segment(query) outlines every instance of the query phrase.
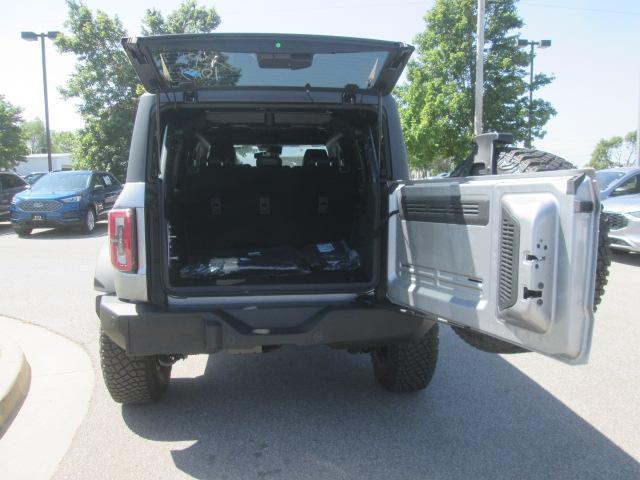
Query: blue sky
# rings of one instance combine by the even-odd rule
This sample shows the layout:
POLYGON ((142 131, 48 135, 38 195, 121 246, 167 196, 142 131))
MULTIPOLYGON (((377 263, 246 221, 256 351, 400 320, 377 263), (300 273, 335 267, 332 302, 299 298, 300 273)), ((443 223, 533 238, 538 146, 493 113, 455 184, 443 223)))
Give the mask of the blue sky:
MULTIPOLYGON (((521 32, 524 38, 553 40, 552 48, 540 51, 535 64, 536 70, 556 75, 555 81, 540 92, 541 96, 552 102, 559 114, 548 123, 548 135, 535 143, 537 147, 559 154, 579 165, 585 165, 598 139, 623 134, 636 128, 640 106, 640 2, 636 0, 520 0, 518 9, 526 24, 521 32)), ((301 33, 355 36, 411 42, 416 33, 424 29, 423 17, 434 1, 397 0, 332 0, 307 2, 302 0, 272 0, 268 2, 255 0, 218 0, 199 3, 215 6, 223 20, 219 31, 301 33)), ((24 118, 43 117, 40 53, 37 44, 20 40, 21 30, 62 30, 67 8, 63 0, 22 0, 5 6, 0 22, 0 35, 4 68, 0 80, 0 92, 11 102, 24 108, 24 118)), ((83 125, 72 102, 63 101, 56 89, 65 83, 74 66, 74 56, 58 54, 50 43, 47 50, 51 125, 56 131, 77 128, 83 125)), ((146 8, 155 7, 166 13, 178 6, 178 1, 156 0, 152 2, 116 0, 85 0, 90 7, 119 15, 132 35, 139 33, 139 22, 146 8)))

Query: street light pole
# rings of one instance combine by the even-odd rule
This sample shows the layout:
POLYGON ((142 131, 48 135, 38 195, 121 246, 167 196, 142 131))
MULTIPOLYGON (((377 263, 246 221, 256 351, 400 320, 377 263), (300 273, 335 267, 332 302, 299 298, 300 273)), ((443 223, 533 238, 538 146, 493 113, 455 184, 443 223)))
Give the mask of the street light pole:
POLYGON ((526 148, 531 148, 532 144, 532 131, 533 95, 534 64, 535 53, 534 50, 536 42, 530 42, 530 74, 529 91, 528 114, 528 136, 526 144, 526 148))
POLYGON ((48 171, 52 171, 51 141, 49 118, 48 101, 48 94, 47 81, 46 66, 45 43, 45 36, 41 34, 40 38, 41 42, 42 64, 43 83, 44 91, 45 120, 46 141, 47 145, 47 149, 48 171))
POLYGON ((478 0, 477 27, 476 63, 475 80, 475 101, 474 124, 474 135, 480 135, 483 130, 483 94, 484 72, 483 64, 484 60, 484 27, 485 5, 485 0, 478 0))
POLYGON ((638 102, 639 100, 638 108, 639 106, 638 115, 638 121, 636 135, 636 166, 640 168, 640 89, 639 91, 639 95, 638 102))
POLYGON ((521 48, 529 46, 530 48, 529 58, 530 64, 529 98, 528 107, 528 135, 525 144, 526 148, 531 148, 532 144, 533 111, 533 94, 534 72, 535 47, 543 48, 547 48, 551 46, 551 40, 531 41, 524 39, 518 39, 517 46, 521 48))
POLYGON ((55 31, 48 31, 50 32, 38 34, 34 32, 21 32, 22 39, 29 41, 36 41, 40 38, 41 44, 42 70, 43 78, 44 97, 45 117, 45 126, 47 150, 48 171, 52 171, 51 139, 49 118, 48 99, 47 77, 46 70, 45 39, 46 38, 53 40, 58 36, 59 32, 55 31))

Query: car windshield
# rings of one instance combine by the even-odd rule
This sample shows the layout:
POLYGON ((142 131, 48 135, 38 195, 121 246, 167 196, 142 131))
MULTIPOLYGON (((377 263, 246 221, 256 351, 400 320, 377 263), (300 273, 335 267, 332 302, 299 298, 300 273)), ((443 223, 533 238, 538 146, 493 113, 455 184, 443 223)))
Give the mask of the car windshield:
POLYGON ((86 188, 90 174, 88 173, 70 173, 68 174, 47 174, 34 183, 31 189, 34 192, 46 192, 67 191, 80 190, 86 188))
POLYGON ((624 176, 624 172, 606 171, 596 171, 596 176, 600 191, 604 191, 606 189, 615 181, 620 178, 624 176))

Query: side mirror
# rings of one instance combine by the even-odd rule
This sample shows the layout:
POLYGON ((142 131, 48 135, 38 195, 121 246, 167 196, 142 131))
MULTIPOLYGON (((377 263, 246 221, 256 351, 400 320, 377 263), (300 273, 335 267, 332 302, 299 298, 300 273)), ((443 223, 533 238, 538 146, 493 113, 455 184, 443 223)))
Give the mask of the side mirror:
POLYGON ((99 184, 93 187, 93 192, 96 193, 104 190, 104 186, 99 184))
POLYGON ((627 187, 618 187, 611 192, 611 196, 620 196, 625 195, 630 193, 631 189, 627 187))

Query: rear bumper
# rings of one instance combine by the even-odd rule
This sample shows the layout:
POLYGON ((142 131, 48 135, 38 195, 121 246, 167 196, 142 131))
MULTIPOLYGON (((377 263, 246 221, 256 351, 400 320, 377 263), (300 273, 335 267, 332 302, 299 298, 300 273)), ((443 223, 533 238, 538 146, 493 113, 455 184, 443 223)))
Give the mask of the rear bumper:
POLYGON ((161 309, 148 304, 137 304, 124 302, 111 295, 103 295, 96 298, 96 308, 101 324, 102 331, 131 356, 162 354, 189 354, 214 353, 223 350, 249 350, 264 346, 287 345, 317 345, 324 344, 344 348, 361 349, 401 342, 425 334, 433 325, 434 321, 409 313, 403 313, 393 309, 356 302, 318 306, 298 305, 259 307, 238 307, 206 310, 200 309, 161 309))

